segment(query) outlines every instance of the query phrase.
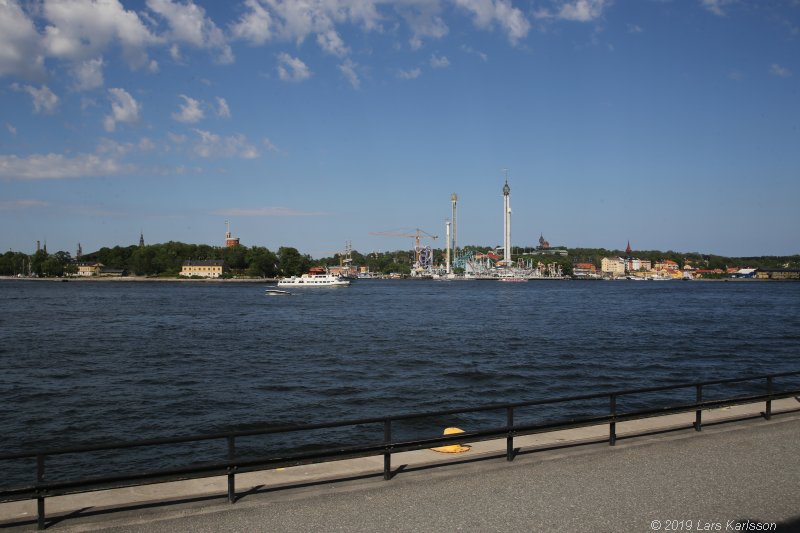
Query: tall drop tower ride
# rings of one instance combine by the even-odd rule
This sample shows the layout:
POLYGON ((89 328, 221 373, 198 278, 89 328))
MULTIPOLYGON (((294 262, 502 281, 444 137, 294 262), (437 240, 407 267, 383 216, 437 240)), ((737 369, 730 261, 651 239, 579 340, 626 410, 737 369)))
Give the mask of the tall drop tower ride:
POLYGON ((453 254, 456 255, 457 241, 457 202, 458 198, 455 192, 451 194, 452 214, 451 223, 452 221, 452 246, 453 254))
POLYGON ((512 264, 511 255, 511 220, 510 197, 510 188, 508 184, 508 172, 506 169, 506 177, 505 184, 503 188, 504 206, 504 251, 502 263, 506 266, 510 266, 512 264))

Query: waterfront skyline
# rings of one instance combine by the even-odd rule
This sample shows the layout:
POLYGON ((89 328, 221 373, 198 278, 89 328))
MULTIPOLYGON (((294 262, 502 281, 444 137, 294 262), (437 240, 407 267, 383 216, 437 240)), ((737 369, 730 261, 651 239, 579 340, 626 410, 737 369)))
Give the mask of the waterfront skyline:
POLYGON ((630 239, 637 249, 695 251, 732 256, 800 254, 795 228, 800 224, 800 105, 800 6, 797 2, 541 0, 518 2, 500 0, 316 2, 249 0, 228 4, 171 0, 25 3, 0 1, 0 219, 3 249, 33 252, 38 239, 51 251, 135 244, 142 231, 147 243, 177 241, 223 245, 226 219, 243 246, 291 246, 317 257, 334 255, 349 240, 362 253, 410 248, 412 241, 372 234, 417 227, 440 237, 432 246, 445 248, 445 220, 451 216, 451 193, 458 193, 458 244, 502 245, 504 167, 514 194, 513 246, 534 246, 541 233, 555 246, 615 248, 630 239))

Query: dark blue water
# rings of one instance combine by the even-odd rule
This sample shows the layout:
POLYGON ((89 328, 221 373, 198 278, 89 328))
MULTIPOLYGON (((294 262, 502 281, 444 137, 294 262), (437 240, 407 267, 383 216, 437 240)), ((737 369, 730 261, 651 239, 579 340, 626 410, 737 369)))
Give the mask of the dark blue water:
MULTIPOLYGON (((0 281, 0 403, 1 453, 111 441, 203 433, 238 428, 307 423, 445 409, 800 369, 800 284, 751 282, 537 282, 506 284, 495 282, 358 281, 348 288, 307 290, 290 297, 267 297, 261 284, 0 281)), ((160 455, 160 462, 183 461, 185 450, 177 449, 160 455)), ((479 417, 455 420, 461 424, 491 423, 479 417)), ((580 413, 591 406, 573 406, 580 413)))

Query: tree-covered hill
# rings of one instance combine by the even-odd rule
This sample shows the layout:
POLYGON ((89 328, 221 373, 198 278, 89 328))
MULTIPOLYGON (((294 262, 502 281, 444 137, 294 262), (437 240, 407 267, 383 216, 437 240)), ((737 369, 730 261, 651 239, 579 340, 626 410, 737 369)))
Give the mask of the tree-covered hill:
MULTIPOLYGON (((109 268, 122 270, 127 274, 139 276, 177 276, 185 260, 224 259, 234 276, 270 278, 303 274, 314 265, 333 266, 342 264, 344 257, 340 254, 316 260, 292 247, 280 247, 275 253, 264 247, 252 246, 219 247, 202 244, 171 242, 143 246, 105 247, 81 257, 80 262, 98 262, 109 268)), ((681 267, 688 264, 700 269, 751 268, 800 268, 800 255, 786 256, 728 257, 702 253, 649 250, 635 250, 629 255, 654 262, 671 259, 681 267)), ((32 274, 45 277, 69 275, 77 271, 76 262, 69 252, 60 251, 50 254, 41 250, 32 255, 11 251, 0 256, 0 275, 11 276, 32 274)), ((511 254, 515 260, 521 257, 539 263, 559 263, 565 273, 570 274, 574 263, 594 263, 598 268, 603 257, 628 256, 625 251, 600 248, 567 248, 568 256, 551 255, 532 248, 514 247, 511 254)), ((362 254, 354 250, 350 256, 353 266, 367 267, 370 272, 387 274, 392 273, 408 274, 414 261, 414 250, 362 254)), ((491 246, 468 245, 463 248, 475 253, 485 253, 496 249, 491 246)), ((444 249, 433 249, 433 264, 444 264, 445 253, 444 249)))

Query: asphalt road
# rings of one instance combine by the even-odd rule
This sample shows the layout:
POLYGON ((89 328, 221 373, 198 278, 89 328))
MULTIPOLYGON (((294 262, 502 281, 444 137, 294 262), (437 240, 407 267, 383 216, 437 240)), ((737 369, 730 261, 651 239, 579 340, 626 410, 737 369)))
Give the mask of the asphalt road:
POLYGON ((54 524, 51 529, 72 531, 101 530, 120 532, 333 532, 369 532, 378 531, 423 532, 473 531, 478 532, 581 531, 636 532, 661 531, 720 531, 751 530, 775 521, 778 531, 800 531, 800 417, 793 415, 768 421, 757 420, 704 428, 702 433, 686 431, 620 441, 616 447, 597 445, 519 455, 512 464, 500 458, 398 473, 391 481, 373 478, 248 495, 232 506, 221 500, 132 511, 54 524))

